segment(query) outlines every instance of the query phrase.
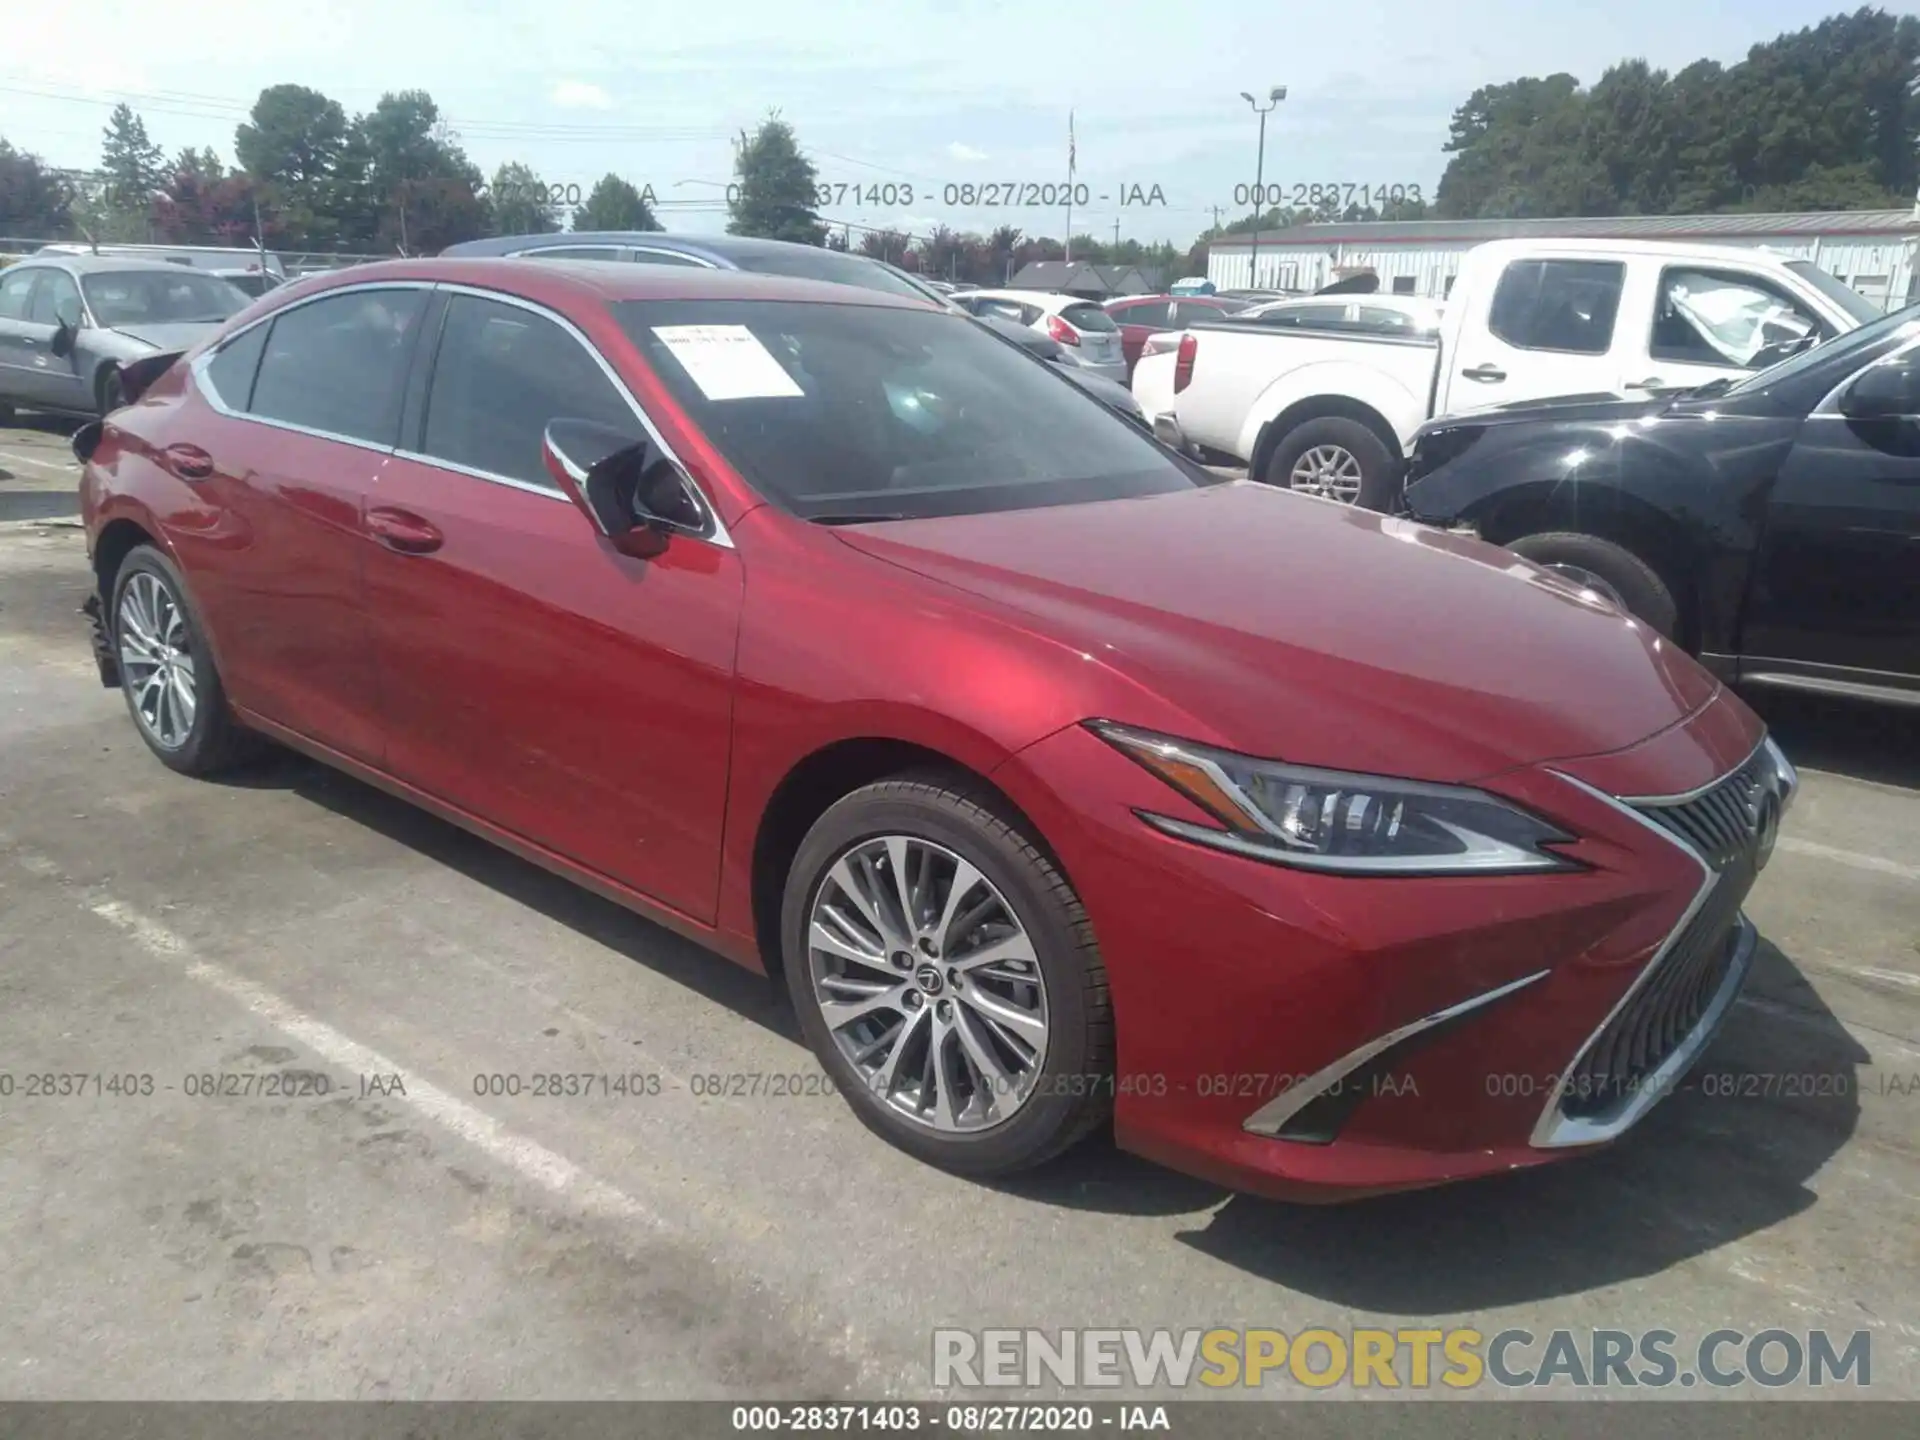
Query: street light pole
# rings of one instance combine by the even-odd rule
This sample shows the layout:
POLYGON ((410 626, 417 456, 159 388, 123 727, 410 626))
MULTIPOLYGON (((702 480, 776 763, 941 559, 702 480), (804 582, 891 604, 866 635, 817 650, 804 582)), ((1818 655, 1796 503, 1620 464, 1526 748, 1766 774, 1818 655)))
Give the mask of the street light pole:
POLYGON ((1259 117, 1259 136, 1257 154, 1254 206, 1254 223, 1251 236, 1249 288, 1258 289, 1257 262, 1261 214, 1264 202, 1264 133, 1267 114, 1286 98, 1287 90, 1284 85, 1270 88, 1268 104, 1261 106, 1249 92, 1240 92, 1259 117))

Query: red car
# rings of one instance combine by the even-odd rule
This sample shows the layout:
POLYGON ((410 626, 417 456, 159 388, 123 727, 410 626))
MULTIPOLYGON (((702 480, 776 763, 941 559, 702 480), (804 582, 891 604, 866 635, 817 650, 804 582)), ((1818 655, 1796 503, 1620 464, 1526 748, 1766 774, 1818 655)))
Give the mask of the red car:
POLYGON ((1106 301, 1103 307, 1119 328, 1129 381, 1149 336, 1210 320, 1217 320, 1246 307, 1246 302, 1203 296, 1159 296, 1132 296, 1106 301))
POLYGON ((1755 935, 1739 912, 1796 782, 1754 715, 1687 656, 1609 604, 1500 551, 1417 525, 1211 476, 976 323, 908 299, 762 275, 569 262, 429 260, 381 263, 276 289, 179 362, 129 369, 135 402, 75 438, 99 608, 98 660, 154 754, 180 772, 212 772, 264 735, 392 791, 785 983, 818 1058, 864 1123, 929 1162, 979 1175, 1030 1167, 1107 1123, 1126 1149, 1251 1192, 1326 1197, 1424 1185, 1556 1159, 1620 1135, 1699 1055, 1747 974, 1755 935))

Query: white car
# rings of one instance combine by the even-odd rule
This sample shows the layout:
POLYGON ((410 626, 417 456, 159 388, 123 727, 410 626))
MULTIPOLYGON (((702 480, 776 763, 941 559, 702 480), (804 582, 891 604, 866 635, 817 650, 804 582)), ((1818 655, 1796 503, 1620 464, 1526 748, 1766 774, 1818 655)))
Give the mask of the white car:
POLYGON ((1127 366, 1118 325, 1099 304, 1070 294, 1018 290, 981 289, 949 297, 975 315, 1010 319, 1049 336, 1065 348, 1079 367, 1124 386, 1127 381, 1127 366))

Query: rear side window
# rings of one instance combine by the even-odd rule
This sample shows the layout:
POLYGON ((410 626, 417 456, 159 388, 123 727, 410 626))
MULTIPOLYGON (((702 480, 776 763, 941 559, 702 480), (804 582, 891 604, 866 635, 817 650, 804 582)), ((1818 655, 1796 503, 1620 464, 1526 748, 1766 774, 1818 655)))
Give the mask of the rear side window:
POLYGON ((531 258, 560 259, 581 259, 613 261, 620 259, 619 246, 554 246, 517 252, 521 256, 531 258))
POLYGON ((1491 306, 1489 328, 1496 337, 1517 348, 1602 355, 1610 349, 1624 278, 1624 266, 1618 262, 1542 259, 1511 262, 1501 276, 1491 306))
POLYGON ((422 289, 362 290, 297 306, 279 314, 272 324, 253 390, 250 414, 261 417, 383 446, 396 444, 400 409, 408 363, 429 293, 422 289))
POLYGON ((1150 301, 1118 308, 1110 313, 1120 324, 1155 327, 1166 327, 1170 322, 1170 303, 1166 301, 1150 301))
POLYGON ((235 412, 246 412, 250 406, 255 379, 271 325, 258 323, 219 349, 205 367, 203 383, 209 386, 220 403, 235 412))
POLYGON ((645 248, 638 248, 631 256, 632 260, 638 263, 697 268, 710 268, 694 258, 668 251, 645 248))
POLYGON ((428 398, 422 451, 428 456, 556 492, 558 488, 546 470, 541 447, 546 426, 556 418, 590 420, 645 438, 645 431, 629 405, 583 345, 553 320, 518 307, 463 294, 450 299, 428 398))
POLYGON ((1061 318, 1082 332, 1097 333, 1112 333, 1118 329, 1112 317, 1095 304, 1070 304, 1060 312, 1061 318))
POLYGON ((0 319, 25 320, 30 296, 39 277, 47 272, 44 266, 10 270, 0 275, 0 319))

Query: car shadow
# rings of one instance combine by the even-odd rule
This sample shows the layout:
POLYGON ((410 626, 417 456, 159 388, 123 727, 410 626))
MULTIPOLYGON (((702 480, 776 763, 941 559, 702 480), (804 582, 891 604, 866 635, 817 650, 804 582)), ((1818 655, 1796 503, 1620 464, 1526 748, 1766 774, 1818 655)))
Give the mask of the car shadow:
POLYGON ((1742 698, 1759 713, 1795 765, 1910 789, 1920 789, 1920 707, 1879 704, 1777 690, 1743 689, 1742 698))
POLYGON ((739 967, 671 931, 382 790, 308 758, 277 747, 258 760, 215 777, 215 782, 237 787, 288 791, 408 848, 680 984, 801 1046, 805 1043, 790 1007, 769 979, 739 967))
MULTIPOLYGON (((1492 1179, 1332 1206, 1289 1204, 1241 1195, 1133 1157, 1098 1135, 1033 1173, 982 1185, 1039 1204, 1118 1215, 1195 1217, 1178 1241, 1269 1282, 1353 1308, 1412 1315, 1452 1314, 1585 1291, 1657 1273, 1799 1214, 1816 1202, 1809 1182, 1850 1139, 1860 1120, 1854 1073, 1873 1058, 1826 1008, 1790 958, 1763 939, 1746 994, 1688 1080, 1615 1146, 1559 1163, 1492 1179), (1835 1076, 1826 1093, 1790 1099, 1746 1092, 1743 1077, 1783 1074, 1835 1076)), ((801 1046, 805 1045, 783 993, 761 977, 375 787, 286 751, 221 777, 228 785, 287 790, 442 864, 801 1046)))

